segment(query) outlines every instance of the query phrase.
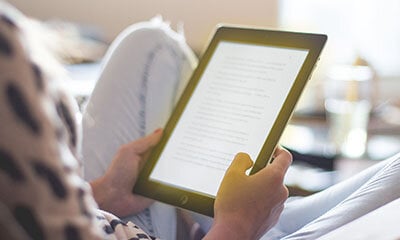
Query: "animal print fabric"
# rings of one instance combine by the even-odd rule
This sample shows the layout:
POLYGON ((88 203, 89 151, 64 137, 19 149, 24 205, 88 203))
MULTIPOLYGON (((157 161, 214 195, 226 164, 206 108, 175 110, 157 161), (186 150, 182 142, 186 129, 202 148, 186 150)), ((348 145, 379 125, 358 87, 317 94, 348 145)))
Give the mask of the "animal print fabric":
POLYGON ((77 146, 79 145, 80 137, 74 115, 76 108, 75 103, 59 86, 56 79, 42 69, 50 67, 43 68, 40 64, 40 56, 33 56, 28 46, 24 30, 19 26, 19 22, 27 20, 22 15, 15 11, 10 12, 2 8, 0 3, 0 226, 1 238, 16 239, 155 239, 141 230, 131 222, 126 223, 109 213, 99 210, 91 194, 90 186, 80 176, 80 166, 77 146))

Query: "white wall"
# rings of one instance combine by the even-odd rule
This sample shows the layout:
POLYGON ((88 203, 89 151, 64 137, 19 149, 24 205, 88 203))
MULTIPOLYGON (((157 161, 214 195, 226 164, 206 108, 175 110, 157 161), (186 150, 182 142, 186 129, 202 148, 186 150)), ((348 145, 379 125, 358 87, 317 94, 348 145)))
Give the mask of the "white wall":
POLYGON ((198 52, 203 48, 206 43, 208 37, 216 24, 220 22, 235 23, 249 25, 255 25, 274 28, 277 26, 278 0, 177 0, 117 0, 113 1, 103 0, 70 0, 66 1, 52 0, 10 0, 8 1, 26 14, 42 20, 57 18, 89 24, 94 24, 103 28, 109 40, 113 39, 120 31, 130 24, 136 22, 149 19, 157 14, 161 14, 165 20, 169 20, 174 28, 178 22, 183 22, 185 31, 189 44, 198 52))

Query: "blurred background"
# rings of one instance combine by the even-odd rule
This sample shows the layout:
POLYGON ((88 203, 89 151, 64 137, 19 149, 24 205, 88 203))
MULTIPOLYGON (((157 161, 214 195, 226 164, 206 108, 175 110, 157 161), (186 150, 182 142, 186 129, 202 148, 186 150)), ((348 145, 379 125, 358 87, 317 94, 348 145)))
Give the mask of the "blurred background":
POLYGON ((211 0, 118 0, 114 1, 84 0, 53 1, 49 0, 10 0, 9 2, 27 15, 37 20, 51 30, 63 37, 65 49, 62 55, 72 76, 72 80, 69 86, 80 101, 89 95, 99 73, 99 63, 110 42, 125 28, 131 24, 147 20, 159 14, 166 21, 170 22, 173 29, 183 28, 188 43, 199 57, 217 23, 224 23, 250 25, 273 29, 305 32, 326 33, 329 39, 315 73, 310 81, 282 138, 282 144, 290 149, 295 157, 295 163, 287 177, 287 183, 307 193, 320 190, 400 151, 400 59, 400 0, 249 0, 245 1, 211 0))

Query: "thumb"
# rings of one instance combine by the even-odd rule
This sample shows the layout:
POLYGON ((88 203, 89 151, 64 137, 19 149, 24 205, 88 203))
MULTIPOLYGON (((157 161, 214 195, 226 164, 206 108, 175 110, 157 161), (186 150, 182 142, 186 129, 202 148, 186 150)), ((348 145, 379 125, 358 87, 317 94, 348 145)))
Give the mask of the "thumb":
POLYGON ((146 136, 130 143, 128 143, 129 147, 130 148, 136 152, 137 154, 141 154, 145 153, 151 148, 155 146, 160 140, 163 132, 161 128, 158 129, 153 132, 153 133, 146 136))
POLYGON ((238 153, 235 157, 227 171, 236 171, 244 173, 248 169, 253 165, 253 163, 249 155, 245 153, 238 153))

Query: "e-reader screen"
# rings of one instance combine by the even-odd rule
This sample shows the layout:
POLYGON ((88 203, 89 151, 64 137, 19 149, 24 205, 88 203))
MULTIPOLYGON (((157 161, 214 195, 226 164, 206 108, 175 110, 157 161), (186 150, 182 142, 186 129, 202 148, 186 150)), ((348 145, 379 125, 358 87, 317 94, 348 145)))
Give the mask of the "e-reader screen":
POLYGON ((205 194, 215 197, 222 178, 237 152, 247 152, 252 159, 256 159, 267 137, 293 83, 308 53, 308 49, 287 48, 221 41, 218 45, 172 133, 150 175, 151 180, 205 194))

